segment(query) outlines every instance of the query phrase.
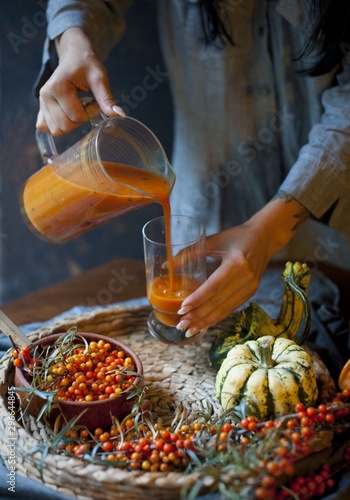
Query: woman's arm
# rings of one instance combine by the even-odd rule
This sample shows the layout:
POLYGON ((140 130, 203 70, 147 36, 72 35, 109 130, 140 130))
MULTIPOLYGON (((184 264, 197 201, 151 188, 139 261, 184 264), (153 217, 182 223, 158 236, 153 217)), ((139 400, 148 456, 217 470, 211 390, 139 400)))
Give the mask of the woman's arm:
POLYGON ((48 38, 44 52, 44 65, 48 63, 49 53, 47 46, 54 43, 57 51, 59 63, 49 79, 42 85, 39 92, 40 108, 37 121, 37 128, 46 132, 50 132, 54 135, 60 135, 69 132, 88 119, 78 96, 81 91, 93 94, 104 113, 108 115, 123 114, 123 110, 117 106, 111 91, 106 70, 102 62, 108 55, 109 51, 120 37, 124 30, 123 12, 130 3, 130 0, 111 0, 107 2, 100 0, 63 0, 59 2, 50 0, 47 7, 47 17, 48 23, 47 32, 48 38))
POLYGON ((280 188, 284 194, 280 194, 252 217, 246 223, 209 237, 207 241, 208 254, 222 259, 221 265, 198 290, 184 300, 180 313, 184 315, 179 325, 180 329, 189 329, 190 335, 224 319, 253 295, 272 256, 287 245, 301 224, 309 215, 344 233, 350 233, 350 63, 344 61, 334 86, 323 92, 322 101, 324 112, 320 120, 310 131, 308 143, 301 148, 298 158, 280 188))

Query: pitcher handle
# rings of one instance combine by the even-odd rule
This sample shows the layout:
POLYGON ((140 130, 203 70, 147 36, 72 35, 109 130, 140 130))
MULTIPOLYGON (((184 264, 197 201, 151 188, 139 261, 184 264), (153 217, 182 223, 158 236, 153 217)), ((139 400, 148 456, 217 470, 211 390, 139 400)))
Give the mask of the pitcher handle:
MULTIPOLYGON (((52 162, 53 157, 58 155, 57 149, 54 141, 54 137, 49 133, 47 133, 37 130, 36 133, 36 140, 44 165, 52 162)), ((97 127, 101 124, 101 122, 108 118, 101 110, 96 100, 92 97, 81 97, 80 99, 85 109, 89 119, 92 128, 97 127)))

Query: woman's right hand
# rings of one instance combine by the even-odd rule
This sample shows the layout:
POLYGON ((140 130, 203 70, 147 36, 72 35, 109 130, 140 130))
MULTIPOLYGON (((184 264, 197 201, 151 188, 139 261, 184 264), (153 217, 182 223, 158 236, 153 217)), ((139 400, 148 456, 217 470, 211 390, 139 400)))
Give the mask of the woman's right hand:
POLYGON ((96 56, 91 43, 82 30, 77 27, 72 27, 63 33, 55 42, 59 58, 59 65, 50 78, 40 90, 39 95, 40 108, 37 119, 37 129, 51 134, 55 136, 59 136, 69 132, 88 120, 85 110, 79 98, 79 92, 92 93, 100 107, 102 112, 108 116, 125 115, 124 111, 117 105, 110 88, 107 72, 105 67, 96 56))

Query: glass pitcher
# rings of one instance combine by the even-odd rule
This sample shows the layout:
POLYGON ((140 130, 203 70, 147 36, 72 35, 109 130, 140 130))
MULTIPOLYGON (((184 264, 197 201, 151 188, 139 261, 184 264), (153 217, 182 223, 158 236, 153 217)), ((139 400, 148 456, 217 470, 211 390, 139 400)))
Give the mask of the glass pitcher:
POLYGON ((169 204, 169 196, 175 181, 175 174, 157 137, 143 124, 137 120, 129 117, 107 117, 102 114, 95 100, 91 98, 82 98, 92 127, 91 131, 77 143, 62 153, 58 155, 53 137, 49 134, 37 131, 36 136, 38 146, 45 165, 27 180, 22 190, 20 202, 22 214, 27 225, 37 236, 49 242, 63 243, 100 225, 131 211, 155 202, 165 205, 169 204))

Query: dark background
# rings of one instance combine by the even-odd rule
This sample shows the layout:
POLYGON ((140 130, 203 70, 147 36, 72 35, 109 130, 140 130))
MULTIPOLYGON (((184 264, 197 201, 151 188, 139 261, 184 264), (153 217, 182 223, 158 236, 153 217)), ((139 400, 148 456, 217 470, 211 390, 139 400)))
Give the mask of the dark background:
MULTIPOLYGON (((112 259, 122 257, 143 258, 141 231, 143 224, 152 217, 161 213, 159 205, 152 205, 117 219, 66 244, 56 245, 41 241, 27 229, 20 214, 19 199, 21 188, 26 179, 42 165, 35 139, 35 126, 38 104, 33 88, 41 67, 42 49, 46 34, 43 0, 9 0, 1 2, 1 38, 0 73, 1 83, 0 106, 1 131, 0 144, 1 151, 0 174, 0 305, 13 300, 35 289, 79 273, 83 270, 102 264, 112 259)), ((157 37, 156 1, 152 0, 137 0, 127 13, 127 28, 124 36, 111 53, 106 63, 116 99, 124 94, 130 94, 135 86, 141 85, 148 68, 165 70, 157 37)), ((129 114, 142 121, 152 129, 159 138, 170 158, 171 154, 172 132, 172 111, 167 77, 153 90, 148 90, 145 98, 139 101, 129 114)))

